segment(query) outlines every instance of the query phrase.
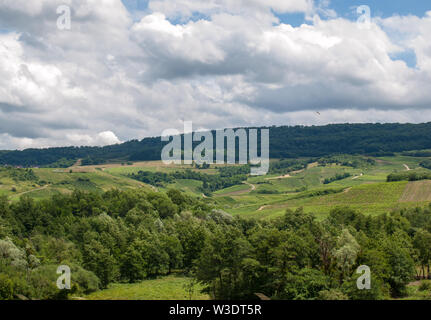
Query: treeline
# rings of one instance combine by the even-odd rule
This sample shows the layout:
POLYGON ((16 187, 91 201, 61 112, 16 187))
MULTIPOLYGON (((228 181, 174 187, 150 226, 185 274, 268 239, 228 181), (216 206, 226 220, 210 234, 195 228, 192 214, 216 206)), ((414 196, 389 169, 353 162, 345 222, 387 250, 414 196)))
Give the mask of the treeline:
POLYGON ((427 169, 431 169, 431 160, 429 159, 425 160, 424 159, 421 163, 420 161, 420 166, 427 169))
POLYGON ((277 161, 270 162, 268 174, 281 174, 304 169, 307 167, 308 163, 312 162, 312 160, 287 159, 279 159, 281 160, 277 161))
POLYGON ((246 175, 250 174, 251 169, 250 165, 242 165, 238 166, 227 166, 217 167, 220 177, 230 177, 238 175, 246 175))
POLYGON ((212 192, 240 184, 247 179, 245 167, 233 167, 229 170, 227 166, 219 169, 221 174, 207 174, 193 171, 189 169, 182 171, 177 171, 172 173, 140 171, 136 173, 129 174, 128 177, 158 187, 164 187, 169 184, 174 182, 179 179, 202 181, 201 191, 209 196, 212 192))
POLYGON ((366 158, 361 156, 345 155, 332 155, 334 156, 323 157, 317 160, 320 165, 325 165, 334 163, 342 166, 346 166, 354 168, 359 168, 366 167, 371 165, 375 165, 375 160, 370 158, 366 158))
POLYGON ((431 172, 423 171, 405 171, 403 172, 398 172, 392 173, 387 176, 387 182, 404 181, 412 181, 427 180, 431 180, 431 172))
POLYGON ((201 219, 210 215, 211 209, 207 204, 185 196, 180 192, 172 190, 166 194, 162 193, 131 191, 125 193, 114 190, 103 194, 76 192, 69 196, 57 195, 48 200, 36 201, 27 197, 21 197, 17 203, 10 203, 6 197, 0 198, 0 299, 16 299, 20 295, 34 299, 65 299, 68 293, 78 295, 86 294, 106 287, 110 282, 125 281, 131 282, 169 273, 173 269, 190 269, 203 243, 206 230, 201 227, 201 219), (57 268, 60 264, 71 266, 72 288, 70 292, 58 290, 56 286, 57 268))
POLYGON ((168 274, 174 270, 181 270, 189 274, 204 285, 206 291, 215 299, 254 299, 256 291, 274 299, 381 299, 405 296, 407 284, 414 279, 425 276, 431 257, 431 208, 405 210, 377 216, 367 216, 347 208, 339 208, 331 211, 328 217, 322 220, 300 210, 287 212, 281 217, 270 221, 238 218, 210 206, 201 200, 191 198, 176 190, 170 190, 167 194, 137 190, 124 192, 112 191, 101 194, 75 192, 71 195, 57 195, 48 200, 38 201, 25 197, 12 204, 5 198, 0 199, 0 299, 13 299, 20 295, 35 299, 66 299, 68 293, 83 294, 106 287, 113 282, 133 282, 168 274), (72 269, 72 292, 61 291, 56 288, 56 268, 60 265, 69 265, 72 269), (358 290, 356 269, 361 265, 368 265, 372 273, 372 290, 358 290))
POLYGON ((47 165, 43 165, 42 167, 47 168, 66 168, 70 167, 74 165, 76 161, 75 159, 70 159, 62 158, 58 160, 57 161, 47 165))
POLYGON ((343 192, 346 188, 330 188, 328 189, 320 189, 308 191, 305 189, 298 189, 297 192, 301 192, 301 194, 293 196, 291 199, 300 199, 305 198, 322 196, 326 195, 339 193, 343 192))
POLYGON ((335 181, 337 181, 345 179, 352 176, 351 175, 351 174, 347 172, 343 173, 339 173, 334 176, 329 178, 325 178, 323 182, 323 184, 329 184, 335 181))
POLYGON ((427 138, 431 132, 431 123, 419 124, 402 124, 395 123, 391 124, 338 124, 323 126, 314 126, 306 127, 302 126, 290 127, 270 127, 270 152, 272 158, 320 157, 335 154, 358 154, 376 156, 392 155, 396 152, 427 149, 431 149, 431 141, 427 138))
MULTIPOLYGON (((322 157, 335 154, 359 154, 377 156, 388 156, 398 152, 416 150, 431 149, 431 142, 428 138, 431 134, 431 123, 419 124, 339 124, 319 126, 268 127, 270 134, 270 158, 322 157)), ((64 159, 68 161, 83 159, 83 164, 99 164, 111 161, 137 161, 160 160, 162 147, 167 143, 162 142, 160 138, 147 138, 140 141, 134 140, 116 145, 101 147, 73 147, 38 149, 29 149, 22 151, 0 151, 0 164, 28 166, 47 166, 64 159)))
POLYGON ((8 166, 9 167, 0 167, 0 173, 4 173, 11 178, 16 182, 23 181, 32 181, 37 182, 39 179, 32 169, 26 168, 28 169, 16 168, 12 167, 8 166))
POLYGON ((161 151, 164 144, 160 138, 147 138, 140 141, 133 140, 120 144, 102 147, 86 147, 88 146, 74 147, 48 148, 42 149, 28 149, 21 151, 4 151, 0 152, 0 164, 5 165, 22 166, 26 167, 39 166, 41 167, 52 166, 58 162, 61 166, 71 165, 79 159, 82 159, 83 165, 88 165, 101 164, 112 161, 145 161, 160 160, 161 151))
MULTIPOLYGON (((414 256, 428 265, 430 248, 423 248, 430 243, 431 235, 428 230, 418 229, 404 216, 405 212, 375 217, 365 216, 349 209, 335 209, 324 222, 317 222, 312 216, 299 210, 295 212, 289 211, 282 217, 269 223, 255 222, 246 226, 240 221, 216 228, 210 235, 197 262, 197 278, 207 285, 207 292, 220 299, 252 299, 256 291, 275 299, 322 299, 326 300, 351 299, 383 299, 392 296, 397 298, 406 294, 406 285, 416 276, 414 256), (356 269, 360 265, 368 265, 372 271, 373 283, 371 290, 358 290, 356 283, 357 278, 356 269), (424 250, 422 255, 416 255, 420 250, 424 250)), ((426 227, 430 226, 430 210, 418 212, 426 216, 426 227)))
POLYGON ((419 157, 431 157, 431 150, 416 150, 414 151, 407 151, 400 153, 404 156, 419 157))

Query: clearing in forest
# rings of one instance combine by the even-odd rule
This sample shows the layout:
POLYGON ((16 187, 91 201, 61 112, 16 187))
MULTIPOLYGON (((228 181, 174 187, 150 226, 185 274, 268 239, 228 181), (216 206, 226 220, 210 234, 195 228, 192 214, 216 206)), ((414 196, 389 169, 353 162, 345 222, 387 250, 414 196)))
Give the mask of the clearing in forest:
POLYGON ((157 279, 145 280, 139 283, 127 284, 111 284, 108 289, 96 292, 83 298, 87 300, 191 300, 209 300, 209 296, 200 292, 203 288, 201 285, 197 284, 189 288, 191 279, 181 276, 172 276, 161 277, 157 279))

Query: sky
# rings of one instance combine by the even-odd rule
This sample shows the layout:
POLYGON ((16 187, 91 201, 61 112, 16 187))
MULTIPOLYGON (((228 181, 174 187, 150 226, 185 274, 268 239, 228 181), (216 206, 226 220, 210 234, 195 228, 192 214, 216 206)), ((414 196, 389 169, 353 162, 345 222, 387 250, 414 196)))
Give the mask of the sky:
POLYGON ((17 149, 77 145, 105 145, 152 136, 159 136, 166 129, 183 129, 183 121, 192 121, 195 130, 245 126, 296 125, 322 125, 330 123, 407 122, 417 123, 431 121, 431 4, 426 1, 376 0, 363 2, 340 0, 85 0, 1 0, 0 5, 0 149, 17 149), (67 23, 67 14, 58 8, 63 5, 70 9, 70 29, 67 23))

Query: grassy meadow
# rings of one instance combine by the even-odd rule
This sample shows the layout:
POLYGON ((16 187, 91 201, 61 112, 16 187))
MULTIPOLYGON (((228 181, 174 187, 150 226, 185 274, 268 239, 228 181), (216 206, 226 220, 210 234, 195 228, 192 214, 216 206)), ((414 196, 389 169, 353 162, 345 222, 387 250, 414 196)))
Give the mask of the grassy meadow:
POLYGON ((113 284, 107 289, 96 292, 80 299, 93 300, 208 300, 209 296, 200 292, 203 287, 198 284, 194 284, 190 278, 179 276, 167 276, 152 280, 146 280, 139 283, 127 284, 113 284))

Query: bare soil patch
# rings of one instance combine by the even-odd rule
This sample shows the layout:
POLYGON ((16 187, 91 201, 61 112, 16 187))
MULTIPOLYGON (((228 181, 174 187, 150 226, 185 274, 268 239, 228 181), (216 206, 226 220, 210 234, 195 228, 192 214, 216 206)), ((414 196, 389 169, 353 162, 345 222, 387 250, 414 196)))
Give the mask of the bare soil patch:
POLYGON ((427 201, 431 201, 431 180, 424 180, 422 181, 418 181, 410 182, 407 184, 405 189, 399 200, 399 202, 414 202, 427 201))

